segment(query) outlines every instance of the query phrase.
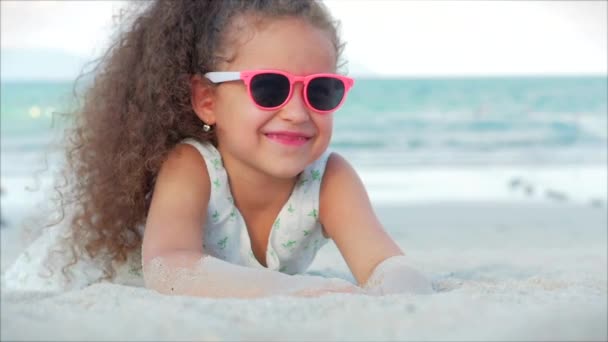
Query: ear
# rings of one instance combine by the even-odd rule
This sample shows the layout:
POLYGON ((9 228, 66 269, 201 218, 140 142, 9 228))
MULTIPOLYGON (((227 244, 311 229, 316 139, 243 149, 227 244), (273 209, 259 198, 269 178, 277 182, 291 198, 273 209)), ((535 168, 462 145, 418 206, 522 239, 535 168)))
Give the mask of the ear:
POLYGON ((216 120, 214 109, 215 101, 215 93, 213 85, 208 81, 199 75, 195 75, 191 77, 191 104, 194 111, 199 118, 205 123, 209 125, 215 124, 216 120))

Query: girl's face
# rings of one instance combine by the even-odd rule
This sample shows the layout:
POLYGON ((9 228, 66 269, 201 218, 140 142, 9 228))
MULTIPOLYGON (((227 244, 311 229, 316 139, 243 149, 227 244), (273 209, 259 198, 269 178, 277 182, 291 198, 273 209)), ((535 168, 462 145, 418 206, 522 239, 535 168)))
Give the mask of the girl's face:
MULTIPOLYGON (((240 170, 244 167, 273 177, 290 178, 297 176, 307 165, 318 158, 327 148, 331 137, 333 121, 332 114, 320 114, 308 109, 302 96, 302 83, 295 83, 293 96, 283 108, 273 111, 268 111, 257 108, 248 94, 245 84, 241 81, 223 83, 216 88, 211 120, 206 120, 210 125, 214 123, 218 141, 218 147, 226 164, 239 165, 240 170)), ((336 58, 335 51, 332 43, 324 32, 299 19, 290 18, 275 20, 243 30, 248 39, 235 46, 235 59, 221 67, 221 71, 238 71, 262 69, 279 69, 300 77, 316 73, 335 73, 336 58)))

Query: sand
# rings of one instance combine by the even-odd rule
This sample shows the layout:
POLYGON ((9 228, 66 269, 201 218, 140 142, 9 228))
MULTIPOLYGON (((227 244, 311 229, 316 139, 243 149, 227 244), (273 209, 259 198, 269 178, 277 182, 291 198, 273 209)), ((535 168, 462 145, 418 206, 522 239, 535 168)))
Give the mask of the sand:
MULTIPOLYGON (((395 295, 380 297, 343 294, 333 294, 315 298, 300 298, 279 296, 249 300, 164 296, 146 288, 107 283, 96 284, 77 291, 58 293, 37 293, 2 290, 1 340, 245 340, 370 340, 603 340, 607 340, 607 216, 605 208, 571 203, 544 203, 470 202, 442 202, 379 206, 377 212, 387 230, 404 250, 415 265, 432 279, 435 293, 428 295, 395 295)), ((335 245, 329 242, 319 253, 308 273, 354 280, 335 245)), ((3 270, 16 256, 15 227, 1 228, 3 270)))

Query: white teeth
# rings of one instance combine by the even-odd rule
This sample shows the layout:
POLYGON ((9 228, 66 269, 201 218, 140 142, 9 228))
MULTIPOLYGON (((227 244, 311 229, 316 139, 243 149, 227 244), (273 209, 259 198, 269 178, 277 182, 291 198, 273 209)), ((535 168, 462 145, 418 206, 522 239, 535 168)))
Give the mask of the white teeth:
MULTIPOLYGON (((284 136, 284 137, 293 139, 298 140, 300 140, 305 141, 309 139, 308 137, 298 136, 284 136)), ((267 136, 272 137, 280 137, 284 135, 276 134, 266 134, 267 136)))

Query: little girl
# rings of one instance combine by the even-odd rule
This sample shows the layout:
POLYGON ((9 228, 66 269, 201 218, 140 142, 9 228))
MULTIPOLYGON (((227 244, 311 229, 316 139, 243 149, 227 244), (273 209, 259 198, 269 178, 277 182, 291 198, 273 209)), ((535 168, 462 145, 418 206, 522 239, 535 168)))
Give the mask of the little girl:
MULTIPOLYGON (((333 20, 321 2, 300 0, 183 1, 148 2, 140 13, 120 36, 100 63, 77 117, 68 155, 68 181, 73 181, 65 200, 74 207, 65 242, 72 244, 73 260, 62 272, 74 276, 71 266, 87 274, 83 287, 102 278, 112 278, 132 255, 141 251, 144 285, 161 293, 215 297, 256 297, 276 294, 310 296, 331 292, 376 294, 431 291, 425 278, 407 265, 407 259, 378 222, 360 178, 344 158, 328 151, 335 111, 343 104, 355 81, 336 73, 342 46, 333 20), (302 275, 327 239, 333 239, 357 281, 359 287, 344 280, 302 275), (101 264, 102 273, 93 273, 89 264, 101 264)), ((22 276, 8 271, 6 281, 22 276)))

